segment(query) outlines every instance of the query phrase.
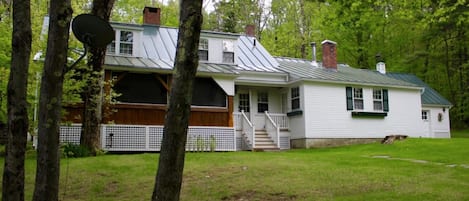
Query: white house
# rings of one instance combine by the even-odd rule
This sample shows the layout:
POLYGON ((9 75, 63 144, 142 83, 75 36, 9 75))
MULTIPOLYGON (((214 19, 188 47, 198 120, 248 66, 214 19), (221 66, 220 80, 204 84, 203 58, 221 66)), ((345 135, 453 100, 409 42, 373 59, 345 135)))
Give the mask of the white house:
MULTIPOLYGON (((261 149, 283 149, 335 145, 376 140, 390 134, 401 134, 413 137, 449 137, 449 103, 426 104, 421 93, 429 92, 428 87, 374 71, 357 69, 341 64, 337 64, 335 42, 326 40, 322 44, 323 57, 322 62, 292 58, 273 57, 253 36, 254 31, 252 26, 248 26, 245 34, 238 34, 207 31, 202 31, 199 46, 199 65, 194 91, 188 136, 187 150, 208 150, 227 151, 261 149), (439 122, 434 123, 432 119, 440 114, 436 110, 444 108, 439 122), (421 120, 425 112, 427 119, 421 120)), ((171 82, 173 65, 175 56, 178 29, 161 26, 159 22, 160 9, 147 7, 144 10, 144 25, 112 23, 116 36, 114 42, 109 45, 105 62, 105 80, 113 82, 113 87, 105 86, 105 92, 110 93, 111 89, 121 94, 117 99, 118 103, 109 106, 103 112, 108 115, 102 120, 102 148, 111 151, 156 151, 160 149, 166 106, 171 82)), ((67 120, 77 124, 70 126, 65 126, 61 128, 62 141, 79 142, 80 126, 81 107, 75 105, 66 107, 68 111, 67 120)))

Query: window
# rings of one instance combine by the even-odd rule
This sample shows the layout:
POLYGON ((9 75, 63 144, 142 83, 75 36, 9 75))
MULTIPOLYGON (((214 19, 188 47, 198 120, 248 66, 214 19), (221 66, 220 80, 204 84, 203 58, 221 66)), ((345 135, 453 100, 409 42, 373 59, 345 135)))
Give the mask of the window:
POLYGON ((199 48, 198 53, 200 62, 201 61, 208 61, 208 39, 202 38, 200 38, 199 44, 199 48))
POLYGON ((243 111, 246 112, 250 112, 250 103, 249 94, 239 94, 239 112, 243 111))
POLYGON ((114 39, 107 47, 107 53, 110 54, 115 54, 116 50, 115 49, 116 44, 114 39))
POLYGON ((295 87, 291 89, 291 104, 292 110, 296 110, 300 109, 300 96, 299 87, 295 87))
POLYGON ((196 78, 194 82, 194 85, 192 101, 192 105, 197 106, 205 106, 222 107, 226 107, 227 103, 226 93, 224 91, 212 78, 196 78))
POLYGON ((233 41, 225 40, 223 42, 223 62, 226 63, 234 63, 234 43, 233 41))
POLYGON ((388 112, 389 110, 389 103, 388 90, 386 89, 373 89, 372 92, 372 97, 363 97, 363 88, 360 88, 346 87, 346 102, 347 110, 365 110, 364 103, 364 98, 368 100, 369 98, 373 98, 373 112, 388 112))
POLYGON ((373 110, 378 111, 383 111, 383 101, 382 90, 380 89, 373 89, 373 110))
POLYGON ((118 31, 116 35, 116 38, 118 38, 118 41, 114 40, 107 46, 107 50, 106 50, 108 54, 116 54, 117 52, 122 55, 132 55, 133 53, 133 32, 129 31, 118 31))
POLYGON ((353 88, 353 108, 356 110, 362 110, 364 109, 363 96, 363 89, 361 88, 353 88))
POLYGON ((119 53, 121 54, 132 55, 133 45, 133 33, 129 31, 121 31, 120 34, 120 49, 119 53))
POLYGON ((422 120, 427 121, 429 119, 428 116, 428 111, 422 111, 422 120))
POLYGON ((268 93, 264 92, 259 92, 258 95, 258 112, 261 113, 265 113, 263 112, 268 111, 268 93))
MULTIPOLYGON (((112 72, 112 77, 120 81, 114 84, 113 89, 116 93, 121 94, 116 99, 117 101, 125 103, 137 103, 160 104, 167 104, 167 91, 166 89, 157 78, 157 75, 153 74, 123 73, 125 72, 112 72)), ((163 75, 159 75, 163 79, 167 78, 163 75)))

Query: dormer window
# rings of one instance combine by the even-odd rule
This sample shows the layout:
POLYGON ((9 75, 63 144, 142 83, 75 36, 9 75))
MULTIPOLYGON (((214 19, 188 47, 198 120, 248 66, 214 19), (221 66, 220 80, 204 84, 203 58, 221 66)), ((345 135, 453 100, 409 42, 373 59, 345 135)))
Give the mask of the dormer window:
POLYGON ((107 50, 107 54, 111 54, 128 55, 133 55, 133 42, 134 34, 132 31, 128 31, 120 30, 121 31, 116 30, 116 39, 120 39, 118 40, 114 40, 108 45, 107 50))
POLYGON ((223 40, 223 63, 234 63, 234 42, 230 40, 223 40))
POLYGON ((201 61, 208 61, 208 39, 204 38, 200 38, 199 44, 199 48, 198 53, 200 62, 201 61))
POLYGON ((133 45, 133 32, 127 31, 121 31, 120 34, 120 49, 119 53, 122 54, 132 55, 133 45))

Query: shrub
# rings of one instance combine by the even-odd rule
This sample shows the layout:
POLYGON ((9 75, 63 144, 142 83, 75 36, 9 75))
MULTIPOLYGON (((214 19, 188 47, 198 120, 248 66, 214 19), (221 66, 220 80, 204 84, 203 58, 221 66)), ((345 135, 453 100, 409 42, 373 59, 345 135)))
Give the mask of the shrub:
POLYGON ((63 146, 63 153, 65 157, 72 157, 76 158, 81 157, 85 157, 90 156, 90 152, 87 148, 80 145, 72 144, 73 143, 68 143, 63 146))

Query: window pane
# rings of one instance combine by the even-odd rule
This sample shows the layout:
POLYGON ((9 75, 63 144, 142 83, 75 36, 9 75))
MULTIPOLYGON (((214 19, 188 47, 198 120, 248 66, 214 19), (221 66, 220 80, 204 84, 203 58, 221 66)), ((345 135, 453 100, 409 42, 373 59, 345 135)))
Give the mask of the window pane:
POLYGON ((114 54, 115 52, 115 45, 116 45, 114 40, 107 46, 107 50, 106 50, 108 54, 114 54))
POLYGON ((373 102, 374 104, 374 110, 380 111, 384 110, 383 109, 382 101, 375 101, 373 102))
POLYGON ((234 52, 234 42, 229 40, 223 40, 223 51, 230 52, 234 52))
POLYGON ((294 110, 295 109, 299 109, 300 107, 300 100, 298 99, 292 99, 292 109, 294 110))
POLYGON ((208 39, 201 38, 199 42, 199 48, 197 49, 202 50, 208 50, 208 39))
POLYGON ((239 112, 243 111, 246 112, 250 112, 250 105, 249 94, 239 94, 239 112))
POLYGON ((296 87, 291 89, 291 100, 292 110, 299 109, 300 107, 300 100, 299 87, 296 87))
POLYGON ((122 43, 120 45, 120 54, 125 54, 132 55, 132 44, 128 44, 122 43))
POLYGON ((208 61, 208 51, 206 50, 200 50, 198 51, 199 59, 199 60, 204 61, 208 61))
POLYGON ((122 54, 132 55, 133 50, 133 33, 129 31, 121 31, 120 37, 120 41, 119 48, 120 48, 119 53, 122 54))
POLYGON ((121 31, 120 40, 122 42, 132 43, 133 41, 133 33, 129 31, 121 31))
POLYGON ((268 93, 264 92, 259 92, 258 95, 258 112, 260 113, 264 113, 262 112, 268 111, 268 93))
POLYGON ((355 99, 354 102, 354 109, 359 110, 363 110, 363 100, 355 99))
POLYGON ((226 63, 234 63, 234 53, 232 52, 223 52, 223 62, 226 63))

